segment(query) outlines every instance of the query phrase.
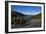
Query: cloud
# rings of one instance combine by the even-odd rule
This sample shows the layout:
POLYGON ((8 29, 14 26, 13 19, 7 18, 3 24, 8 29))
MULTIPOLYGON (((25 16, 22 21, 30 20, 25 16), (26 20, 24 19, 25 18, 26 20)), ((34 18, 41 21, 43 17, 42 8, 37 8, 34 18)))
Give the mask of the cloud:
MULTIPOLYGON (((42 12, 40 11, 35 12, 27 11, 29 12, 23 11, 19 11, 21 10, 17 11, 17 12, 27 15, 36 15, 40 13, 42 12)), ((14 9, 14 11, 15 11, 15 10, 14 9)))
POLYGON ((38 12, 33 13, 31 12, 22 12, 23 14, 30 15, 36 15, 40 13, 40 11, 38 12))

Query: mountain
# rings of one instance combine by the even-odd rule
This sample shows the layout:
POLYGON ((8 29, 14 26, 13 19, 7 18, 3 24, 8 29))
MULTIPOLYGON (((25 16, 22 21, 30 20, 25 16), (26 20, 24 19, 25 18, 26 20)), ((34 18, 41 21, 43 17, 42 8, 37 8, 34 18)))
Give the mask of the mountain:
POLYGON ((20 13, 16 11, 11 11, 12 17, 19 16, 17 17, 21 17, 27 19, 31 19, 31 15, 27 15, 20 13))
POLYGON ((20 13, 16 11, 12 11, 11 13, 13 18, 14 17, 16 16, 28 19, 41 19, 41 13, 40 13, 36 15, 27 15, 20 13))
POLYGON ((27 16, 23 14, 16 11, 11 11, 11 17, 19 17, 22 18, 20 17, 24 18, 22 17, 27 16))
POLYGON ((11 11, 11 14, 15 14, 17 16, 25 16, 25 15, 16 11, 11 11))

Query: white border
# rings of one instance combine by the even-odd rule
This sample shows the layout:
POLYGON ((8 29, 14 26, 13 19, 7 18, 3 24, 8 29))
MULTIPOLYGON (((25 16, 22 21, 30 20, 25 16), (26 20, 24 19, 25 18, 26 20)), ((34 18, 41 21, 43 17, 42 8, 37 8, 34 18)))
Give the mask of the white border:
POLYGON ((8 32, 12 32, 21 31, 27 31, 38 30, 43 30, 44 28, 44 6, 41 4, 28 4, 24 3, 26 4, 22 3, 13 3, 9 2, 8 5, 8 14, 9 12, 8 17, 9 17, 8 20, 9 24, 8 22, 8 32), (42 21, 41 26, 42 27, 36 28, 25 28, 15 29, 11 29, 11 5, 18 5, 29 6, 41 6, 42 8, 41 13, 42 11, 42 18, 41 23, 42 21))

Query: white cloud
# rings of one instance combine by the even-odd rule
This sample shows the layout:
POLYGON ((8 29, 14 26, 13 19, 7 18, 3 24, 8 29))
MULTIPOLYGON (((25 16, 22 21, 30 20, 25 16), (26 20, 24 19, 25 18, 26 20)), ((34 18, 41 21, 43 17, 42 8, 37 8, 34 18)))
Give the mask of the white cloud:
MULTIPOLYGON (((24 11, 20 12, 20 9, 19 12, 20 13, 27 15, 36 15, 40 13, 41 13, 41 11, 35 12, 28 12, 30 11, 26 12, 24 11)), ((14 9, 14 11, 15 11, 15 10, 14 9)))
POLYGON ((40 13, 40 11, 38 12, 33 13, 29 12, 22 12, 23 14, 30 15, 36 15, 40 13))

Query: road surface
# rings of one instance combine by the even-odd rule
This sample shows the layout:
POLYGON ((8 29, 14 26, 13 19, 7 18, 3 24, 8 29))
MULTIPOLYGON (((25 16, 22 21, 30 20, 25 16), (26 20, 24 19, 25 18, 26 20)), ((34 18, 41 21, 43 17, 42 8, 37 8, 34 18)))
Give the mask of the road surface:
POLYGON ((41 27, 41 20, 39 19, 33 19, 29 22, 28 22, 24 25, 20 25, 20 24, 15 27, 15 25, 13 24, 11 24, 11 28, 28 28, 37 27, 41 27))

